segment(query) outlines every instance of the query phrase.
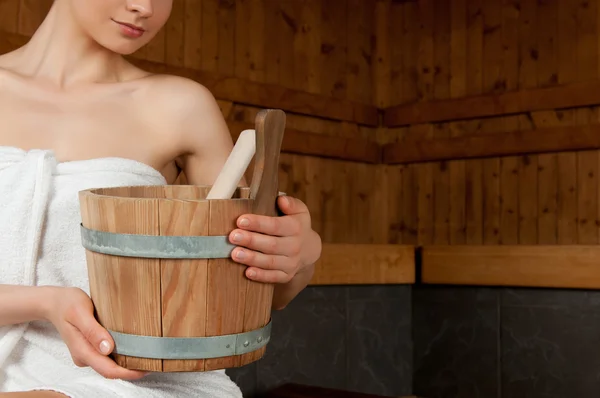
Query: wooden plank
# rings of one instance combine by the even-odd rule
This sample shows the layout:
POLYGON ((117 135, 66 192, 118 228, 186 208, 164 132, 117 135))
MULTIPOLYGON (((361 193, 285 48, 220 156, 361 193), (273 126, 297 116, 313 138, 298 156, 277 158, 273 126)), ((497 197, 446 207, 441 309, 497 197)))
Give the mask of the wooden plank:
MULTIPOLYGON (((576 154, 577 161, 576 166, 577 177, 576 178, 577 204, 577 243, 582 244, 594 244, 598 243, 598 227, 597 223, 598 193, 598 151, 583 151, 576 154)), ((574 115, 576 123, 584 125, 591 123, 598 122, 592 120, 593 115, 589 108, 584 108, 575 110, 574 115)))
POLYGON ((190 68, 200 68, 202 65, 202 48, 203 42, 201 34, 202 32, 202 5, 201 0, 184 0, 185 17, 183 21, 184 30, 183 43, 184 51, 183 66, 190 68))
MULTIPOLYGON (((391 86, 390 103, 415 99, 419 96, 420 81, 419 77, 420 47, 420 5, 415 2, 407 3, 401 3, 393 1, 391 5, 391 12, 389 17, 392 22, 390 26, 391 86)), ((388 243, 416 244, 418 240, 419 218, 419 208, 425 203, 419 202, 419 177, 418 164, 404 167, 388 167, 387 189, 394 194, 388 195, 388 217, 390 236, 388 243)), ((398 129, 386 129, 386 142, 397 142, 403 140, 410 133, 408 126, 398 129)))
MULTIPOLYGON (((286 129, 281 150, 282 152, 352 161, 371 163, 380 163, 380 147, 377 143, 364 139, 352 139, 325 135, 286 129)), ((229 121, 227 123, 231 132, 234 142, 244 129, 253 129, 254 125, 249 123, 229 121)))
MULTIPOLYGON (((207 276, 206 307, 207 313, 206 336, 215 336, 227 334, 239 333, 244 327, 246 300, 251 297, 245 293, 251 280, 243 277, 246 267, 228 258, 208 259, 207 276)), ((247 201, 210 200, 208 236, 226 235, 235 228, 236 224, 235 220, 240 216, 252 211, 251 202, 247 201)), ((240 355, 205 359, 205 371, 241 366, 241 360, 240 355)))
POLYGON ((202 0, 202 3, 198 5, 200 11, 201 22, 199 25, 200 31, 197 40, 202 42, 200 53, 201 69, 204 70, 218 72, 219 54, 219 45, 221 40, 219 36, 219 0, 202 0))
POLYGON ((390 99, 393 103, 406 102, 409 100, 416 100, 419 96, 419 89, 420 83, 418 77, 418 67, 420 47, 419 36, 420 38, 420 17, 419 19, 420 6, 417 2, 401 3, 394 1, 392 4, 391 20, 394 21, 391 31, 393 42, 398 44, 392 46, 392 61, 391 84, 394 89, 390 99))
POLYGON ((165 61, 167 64, 183 66, 185 57, 184 37, 185 31, 184 21, 185 17, 185 2, 175 2, 172 7, 171 16, 163 29, 165 32, 165 61))
POLYGON ((596 289, 600 289, 600 266, 597 260, 600 255, 600 245, 494 245, 484 246, 457 245, 455 246, 424 246, 422 252, 422 283, 432 284, 529 287, 596 289))
POLYGON ((537 180, 538 168, 537 156, 533 156, 525 155, 519 159, 518 184, 518 195, 519 199, 518 204, 518 227, 519 237, 518 242, 522 244, 537 244, 538 228, 538 222, 537 218, 538 212, 537 206, 538 190, 538 184, 537 180))
POLYGON ((320 35, 321 21, 321 0, 305 0, 295 5, 298 12, 294 14, 297 18, 299 28, 294 37, 293 47, 294 73, 295 84, 296 88, 305 92, 319 94, 322 92, 320 71, 320 57, 316 56, 321 51, 321 39, 320 35))
MULTIPOLYGON (((578 176, 577 167, 577 154, 573 152, 565 152, 557 154, 558 181, 557 194, 557 244, 577 244, 578 214, 578 203, 577 180, 578 176)), ((578 3, 570 0, 559 0, 557 7, 557 61, 558 83, 562 85, 575 83, 578 79, 579 60, 577 56, 577 46, 572 44, 578 40, 577 11, 578 3)), ((568 111, 557 111, 557 122, 562 125, 574 124, 574 112, 568 111)))
POLYGON ((348 36, 346 28, 347 20, 347 6, 345 1, 341 2, 336 2, 326 1, 321 3, 321 44, 320 57, 321 93, 328 96, 332 96, 336 98, 345 98, 347 94, 347 77, 346 73, 347 57, 347 53, 346 49, 348 36))
MULTIPOLYGON (((557 206, 558 190, 558 155, 554 153, 542 154, 538 155, 537 190, 537 244, 557 244, 557 218, 558 210, 557 206)), ((559 36, 558 23, 558 1, 544 2, 537 3, 537 16, 539 23, 536 33, 537 39, 538 57, 536 71, 538 87, 557 84, 559 67, 558 60, 559 49, 558 44, 559 40, 569 40, 559 36)), ((555 111, 548 111, 532 112, 531 117, 536 128, 560 126, 560 122, 555 111)))
POLYGON ((315 273, 309 285, 339 285, 362 284, 412 284, 415 280, 415 257, 414 246, 408 245, 366 244, 332 244, 324 243, 321 256, 315 267, 315 273))
MULTIPOLYGON (((538 155, 537 178, 537 235, 537 243, 544 244, 557 244, 558 186, 558 167, 557 154, 552 153, 538 155)), ((558 126, 559 122, 554 111, 550 111, 532 113, 532 118, 536 127, 547 127, 558 126)))
POLYGON ((526 112, 596 105, 600 104, 600 81, 590 81, 540 88, 526 89, 496 94, 491 94, 452 99, 418 102, 390 107, 383 110, 383 124, 388 127, 392 127, 413 124, 438 122, 495 116, 522 113, 526 112))
MULTIPOLYGON (((467 4, 467 37, 466 52, 467 56, 466 67, 466 95, 480 95, 483 91, 483 50, 484 22, 482 8, 482 0, 469 0, 467 4)), ((466 161, 465 169, 465 243, 470 244, 483 243, 483 171, 483 160, 477 159, 466 161)), ((476 120, 465 121, 465 135, 472 134, 479 128, 480 123, 476 120)))
MULTIPOLYGON (((207 279, 208 259, 160 259, 160 281, 162 312, 161 324, 163 337, 206 337, 207 303, 207 279), (180 310, 186 308, 185 316, 180 310)), ((209 223, 209 202, 192 200, 170 200, 159 202, 159 225, 160 235, 167 236, 207 236, 209 223)), ((163 371, 167 372, 190 371, 203 371, 205 367, 205 360, 163 360, 163 371)), ((193 196, 193 198, 203 198, 205 194, 193 196)), ((177 199, 184 199, 176 195, 172 195, 177 199)))
MULTIPOLYGON (((417 56, 417 96, 422 100, 432 100, 434 96, 435 75, 434 20, 434 1, 426 0, 419 3, 416 17, 420 22, 415 38, 419 43, 419 48, 417 56)), ((417 243, 422 244, 433 244, 434 232, 434 163, 427 163, 414 168, 416 175, 416 185, 411 189, 416 189, 417 204, 416 208, 417 216, 417 243)), ((411 125, 407 132, 407 137, 419 136, 428 139, 435 139, 433 125, 429 124, 411 125)))
POLYGON ((254 26, 250 20, 256 16, 257 12, 252 12, 252 8, 257 9, 262 8, 260 4, 255 3, 254 8, 248 1, 235 1, 235 25, 234 32, 235 36, 234 49, 235 59, 234 68, 236 77, 251 80, 257 80, 250 78, 251 72, 251 53, 254 49, 253 46, 263 44, 255 42, 252 37, 252 30, 255 28, 262 29, 263 27, 254 26))
MULTIPOLYGON (((598 207, 598 151, 585 151, 576 153, 577 161, 577 244, 598 244, 598 237, 597 213, 598 207)), ((576 14, 577 36, 572 43, 576 47, 577 69, 577 81, 589 82, 597 79, 598 63, 598 53, 592 49, 597 49, 597 24, 598 20, 597 1, 587 3, 577 2, 576 14)), ((597 123, 598 119, 594 112, 590 108, 574 109, 575 124, 582 124, 597 123)))
POLYGON ((220 74, 229 75, 233 75, 235 68, 235 37, 236 15, 236 1, 218 1, 218 5, 219 9, 218 14, 218 44, 217 48, 218 52, 217 69, 220 74))
POLYGON ((375 6, 374 2, 366 2, 362 0, 346 0, 347 36, 348 43, 346 48, 347 56, 347 76, 346 80, 347 88, 347 98, 361 103, 374 103, 372 96, 373 88, 371 76, 371 71, 374 66, 375 60, 373 59, 374 29, 373 23, 375 16, 375 6))
MULTIPOLYGON (((537 244, 537 175, 538 159, 536 155, 525 154, 518 158, 518 171, 517 186, 511 188, 517 191, 518 237, 516 244, 537 244)), ((524 2, 520 4, 517 27, 518 33, 518 59, 519 63, 518 74, 518 85, 513 89, 534 89, 538 87, 537 68, 539 53, 537 42, 537 27, 539 23, 537 13, 537 2, 524 2)), ((518 130, 527 131, 534 127, 528 114, 518 116, 518 130)))
MULTIPOLYGON (((516 3, 511 0, 502 0, 502 17, 501 28, 503 49, 500 87, 505 91, 518 89, 521 78, 527 70, 531 76, 531 60, 527 61, 519 55, 523 53, 523 46, 520 38, 523 34, 523 18, 532 7, 530 3, 516 3)), ((499 184, 498 189, 500 194, 499 203, 499 232, 497 242, 501 244, 513 244, 518 243, 519 235, 519 183, 520 179, 519 168, 519 158, 514 156, 499 158, 499 184)), ((517 131, 523 129, 519 116, 507 116, 500 119, 499 128, 503 131, 517 131)))
MULTIPOLYGON (((504 90, 505 83, 502 77, 503 56, 502 1, 483 1, 481 9, 484 25, 483 31, 482 66, 482 89, 484 93, 495 93, 504 90)), ((500 197, 501 193, 500 186, 500 160, 496 158, 487 158, 482 161, 482 216, 483 225, 482 230, 483 234, 482 239, 483 244, 500 244, 500 226, 501 218, 500 197)), ((481 122, 475 131, 476 136, 483 136, 504 130, 504 118, 491 118, 481 122)))
POLYGON ((382 149, 382 162, 388 164, 399 164, 445 160, 531 154, 596 149, 600 148, 600 123, 586 125, 544 128, 522 131, 436 139, 432 140, 424 139, 414 139, 395 144, 385 144, 382 149))
MULTIPOLYGON (((433 97, 437 99, 450 98, 451 82, 451 76, 450 72, 451 62, 451 23, 450 11, 451 7, 450 0, 437 0, 433 8, 432 27, 434 76, 433 97)), ((433 195, 432 199, 433 209, 433 222, 432 239, 435 244, 448 244, 450 240, 450 187, 455 182, 451 180, 448 162, 443 161, 432 165, 433 195)), ((451 135, 450 124, 435 124, 433 134, 435 138, 446 138, 451 135)))
MULTIPOLYGON (((261 83, 213 72, 159 63, 131 57, 126 57, 130 62, 139 67, 152 73, 176 75, 188 78, 202 84, 218 99, 228 100, 241 104, 280 109, 289 112, 337 120, 353 122, 363 125, 378 126, 379 110, 374 106, 307 92, 285 88, 278 85, 261 83)), ((0 30, 0 54, 11 51, 23 45, 28 41, 29 37, 0 30)))
MULTIPOLYGON (((391 72, 392 66, 390 56, 390 42, 391 36, 390 23, 393 21, 390 19, 391 9, 391 0, 379 0, 374 3, 375 8, 374 45, 374 63, 372 67, 373 95, 373 102, 380 108, 389 106, 392 89, 391 80, 391 72)), ((398 18, 398 25, 402 26, 402 18, 398 18)), ((326 4, 334 4, 331 2, 323 2, 326 4)), ((335 10, 335 5, 330 8, 335 10)))
MULTIPOLYGON (((282 23, 281 14, 280 3, 270 0, 265 3, 266 7, 264 11, 265 27, 265 36, 269 38, 270 49, 264 53, 264 83, 275 84, 279 84, 280 80, 280 71, 282 62, 287 61, 282 59, 280 43, 282 40, 280 27, 282 23)), ((234 19, 231 28, 233 30, 238 30, 234 19)), ((231 45, 235 46, 234 41, 231 45)))
POLYGON ((275 21, 277 31, 270 31, 274 34, 271 38, 274 46, 277 45, 277 50, 273 49, 272 51, 277 51, 279 59, 279 77, 276 85, 290 89, 294 89, 296 80, 295 77, 297 67, 295 63, 295 43, 298 30, 302 28, 296 16, 300 14, 299 8, 302 4, 301 2, 281 1, 272 1, 272 8, 278 7, 277 17, 275 21))

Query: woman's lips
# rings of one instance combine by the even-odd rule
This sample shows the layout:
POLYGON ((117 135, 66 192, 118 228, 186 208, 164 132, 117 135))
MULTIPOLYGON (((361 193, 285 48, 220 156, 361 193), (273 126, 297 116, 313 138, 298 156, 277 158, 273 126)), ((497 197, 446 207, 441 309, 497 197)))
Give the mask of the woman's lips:
POLYGON ((125 36, 133 38, 137 38, 141 37, 144 33, 145 31, 141 28, 134 25, 117 21, 113 21, 116 22, 119 26, 121 31, 125 36))

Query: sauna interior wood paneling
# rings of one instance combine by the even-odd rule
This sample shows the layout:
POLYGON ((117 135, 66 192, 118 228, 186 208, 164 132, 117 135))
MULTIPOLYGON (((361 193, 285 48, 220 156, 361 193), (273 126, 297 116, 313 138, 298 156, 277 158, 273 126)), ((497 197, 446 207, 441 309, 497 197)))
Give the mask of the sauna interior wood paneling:
MULTIPOLYGON (((385 41, 388 47, 378 50, 377 76, 386 80, 375 85, 376 100, 388 107, 410 104, 573 84, 597 83, 600 76, 599 49, 600 39, 599 2, 595 0, 580 2, 566 0, 538 1, 425 0, 416 2, 378 2, 380 18, 386 21, 378 31, 388 35, 385 41)), ((499 245, 524 244, 597 244, 599 239, 598 150, 574 151, 448 160, 385 166, 384 181, 391 204, 388 209, 386 241, 390 243, 499 245)), ((572 106, 513 114, 448 120, 416 121, 405 126, 379 129, 378 136, 381 143, 497 134, 542 128, 562 128, 598 123, 600 114, 597 106, 578 106, 574 101, 572 106)))
MULTIPOLYGON (((189 0, 176 2, 173 15, 165 30, 136 56, 148 60, 204 70, 389 109, 401 104, 414 104, 574 84, 598 83, 600 75, 599 2, 559 0, 535 2, 494 0, 380 1, 347 0, 335 2, 313 0, 283 1, 267 0, 245 1, 189 0)), ((569 150, 549 153, 472 158, 468 152, 460 159, 383 166, 289 154, 282 156, 281 174, 282 190, 306 201, 313 213, 314 226, 326 242, 363 243, 444 244, 597 244, 600 237, 598 171, 600 160, 597 150, 569 150)), ((598 106, 582 106, 575 101, 572 106, 489 116, 411 122, 405 126, 372 128, 352 122, 288 113, 289 129, 331 136, 373 139, 381 144, 426 139, 445 139, 542 129, 559 129, 600 123, 598 106)), ((45 13, 49 1, 6 0, 0 4, 0 28, 25 35, 31 34, 45 13)), ((222 110, 230 122, 251 123, 259 107, 221 100, 222 110)))

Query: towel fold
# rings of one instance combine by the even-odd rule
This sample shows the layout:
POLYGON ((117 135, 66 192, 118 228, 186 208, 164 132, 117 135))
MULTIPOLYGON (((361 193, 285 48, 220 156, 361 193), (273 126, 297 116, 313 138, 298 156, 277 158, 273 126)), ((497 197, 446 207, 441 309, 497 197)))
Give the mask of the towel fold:
MULTIPOLYGON (((79 191, 92 188, 137 185, 162 185, 167 182, 158 171, 140 162, 121 158, 106 158, 58 163, 51 151, 36 150, 26 151, 11 147, 0 147, 0 250, 2 257, 0 264, 0 284, 67 286, 79 288, 89 294, 89 289, 85 252, 81 244, 79 226, 81 220, 78 196, 79 191)), ((162 373, 152 374, 139 381, 108 380, 89 368, 80 368, 74 365, 67 347, 52 324, 47 322, 36 321, 25 324, 0 328, 0 392, 12 391, 55 390, 73 398, 115 397, 120 398, 140 397, 157 398, 195 397, 202 398, 242 398, 241 391, 222 370, 196 373, 162 373)))

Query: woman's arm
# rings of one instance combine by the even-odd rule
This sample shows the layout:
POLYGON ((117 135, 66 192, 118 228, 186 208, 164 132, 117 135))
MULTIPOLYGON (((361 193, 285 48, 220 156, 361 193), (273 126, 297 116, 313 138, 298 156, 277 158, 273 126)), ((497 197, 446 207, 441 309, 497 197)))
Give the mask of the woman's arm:
MULTIPOLYGON (((313 275, 314 265, 321 253, 321 240, 317 233, 312 230, 309 209, 299 199, 288 197, 279 197, 279 207, 284 214, 280 217, 270 217, 254 215, 242 215, 238 220, 238 228, 230 233, 231 242, 239 246, 232 252, 232 259, 248 266, 246 273, 248 278, 257 281, 275 284, 273 303, 273 309, 282 309, 301 291, 306 287, 313 275), (243 219, 249 220, 245 226, 243 219)), ((180 164, 189 183, 193 185, 211 185, 216 179, 233 147, 232 138, 217 102, 209 91, 203 87, 191 82, 188 89, 177 90, 177 113, 180 121, 178 139, 183 145, 183 151, 186 155, 180 159, 180 164)), ((243 178, 239 185, 246 186, 246 182, 243 178)))
POLYGON ((53 288, 49 287, 37 287, 9 285, 0 285, 0 322, 0 326, 12 325, 17 324, 40 320, 46 320, 50 309, 48 309, 53 288))

